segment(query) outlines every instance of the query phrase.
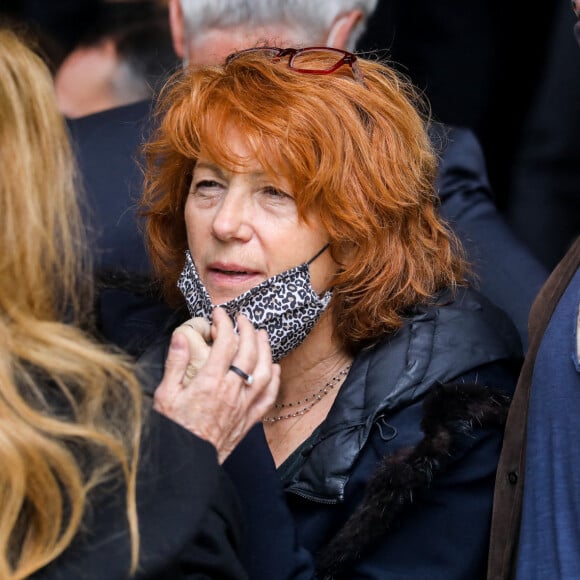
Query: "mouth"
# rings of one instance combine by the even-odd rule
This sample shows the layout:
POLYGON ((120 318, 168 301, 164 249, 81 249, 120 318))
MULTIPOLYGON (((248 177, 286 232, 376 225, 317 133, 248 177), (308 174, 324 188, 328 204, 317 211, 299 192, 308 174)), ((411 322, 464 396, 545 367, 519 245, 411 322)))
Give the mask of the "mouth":
POLYGON ((235 297, 244 291, 256 285, 263 280, 264 277, 261 272, 245 266, 237 264, 225 263, 211 263, 206 268, 208 289, 212 289, 215 293, 221 297, 231 295, 235 297))
POLYGON ((219 274, 230 275, 234 276, 237 275, 246 275, 250 274, 250 272, 246 270, 225 269, 217 268, 210 268, 209 270, 210 272, 214 272, 219 274))
POLYGON ((259 275, 258 271, 251 269, 235 264, 222 264, 215 263, 208 265, 208 272, 213 273, 229 276, 252 276, 259 275))

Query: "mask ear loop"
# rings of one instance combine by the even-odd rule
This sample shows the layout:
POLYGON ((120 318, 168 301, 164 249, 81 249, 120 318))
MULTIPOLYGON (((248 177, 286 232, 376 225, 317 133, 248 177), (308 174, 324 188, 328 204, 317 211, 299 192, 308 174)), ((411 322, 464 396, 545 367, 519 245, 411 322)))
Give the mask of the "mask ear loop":
POLYGON ((327 244, 323 246, 323 248, 316 253, 310 260, 305 263, 308 265, 309 265, 319 257, 324 251, 330 247, 330 243, 327 243, 327 244))
POLYGON ((330 247, 331 243, 329 242, 322 247, 322 249, 317 252, 306 264, 309 267, 311 263, 315 260, 330 247))

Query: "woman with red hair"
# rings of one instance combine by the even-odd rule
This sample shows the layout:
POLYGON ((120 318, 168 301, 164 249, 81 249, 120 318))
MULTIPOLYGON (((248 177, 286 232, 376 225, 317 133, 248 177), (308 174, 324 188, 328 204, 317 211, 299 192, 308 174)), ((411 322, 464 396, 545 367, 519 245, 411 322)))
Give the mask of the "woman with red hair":
MULTIPOLYGON (((158 131, 146 145, 147 181, 142 204, 147 221, 147 239, 152 260, 168 301, 198 330, 197 351, 200 362, 213 353, 209 336, 212 310, 219 305, 235 320, 240 313, 268 333, 274 364, 281 365, 281 386, 275 406, 261 420, 302 544, 316 560, 320 578, 476 578, 484 574, 495 470, 502 440, 502 427, 521 352, 518 336, 506 316, 465 283, 468 268, 458 241, 438 215, 434 181, 438 162, 429 138, 427 110, 412 86, 387 66, 338 49, 258 47, 230 55, 224 66, 191 67, 174 78, 160 95, 158 131)), ((180 395, 160 387, 155 394, 156 407, 171 416, 180 412, 180 395)), ((246 368, 230 368, 250 385, 256 378, 252 360, 246 368)), ((262 530, 266 538, 277 530, 262 530)), ((146 353, 151 361, 157 349, 146 353)))

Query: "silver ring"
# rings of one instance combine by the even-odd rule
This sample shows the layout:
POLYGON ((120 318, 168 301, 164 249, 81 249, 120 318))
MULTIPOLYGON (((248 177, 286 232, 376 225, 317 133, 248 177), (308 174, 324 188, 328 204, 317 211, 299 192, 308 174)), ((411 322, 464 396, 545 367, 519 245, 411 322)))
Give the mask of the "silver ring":
POLYGON ((253 384, 254 379, 253 375, 245 373, 245 372, 236 366, 234 365, 230 365, 228 370, 232 371, 240 377, 242 378, 245 383, 249 386, 253 384))

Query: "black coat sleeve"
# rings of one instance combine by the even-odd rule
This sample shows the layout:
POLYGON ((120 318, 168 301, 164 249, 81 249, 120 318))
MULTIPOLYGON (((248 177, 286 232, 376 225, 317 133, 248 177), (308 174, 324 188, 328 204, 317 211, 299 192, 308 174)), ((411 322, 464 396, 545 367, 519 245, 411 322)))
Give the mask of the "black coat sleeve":
MULTIPOLYGON (((133 580, 186 580, 199 579, 248 580, 240 558, 242 531, 242 516, 236 494, 226 474, 218 464, 216 451, 212 446, 159 414, 151 412, 145 425, 137 486, 137 498, 140 538, 139 568, 133 580)), ((45 580, 129 580, 130 540, 125 512, 125 488, 119 484, 107 484, 95 490, 81 532, 62 555, 33 577, 45 580)))

